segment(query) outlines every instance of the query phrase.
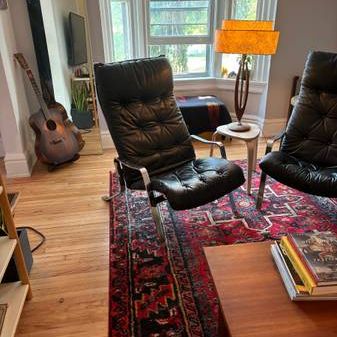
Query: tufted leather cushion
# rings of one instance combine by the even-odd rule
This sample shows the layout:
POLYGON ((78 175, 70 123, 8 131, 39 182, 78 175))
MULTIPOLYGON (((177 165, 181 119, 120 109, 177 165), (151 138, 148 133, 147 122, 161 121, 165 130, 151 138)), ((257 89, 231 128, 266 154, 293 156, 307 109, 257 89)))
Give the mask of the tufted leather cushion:
MULTIPOLYGON (((96 83, 99 101, 113 140, 120 158, 146 167, 151 176, 162 172, 170 168, 174 168, 194 159, 195 155, 189 134, 180 111, 176 104, 173 89, 172 71, 169 62, 163 57, 143 59, 106 64, 95 64, 96 83)), ((126 170, 126 179, 128 186, 139 179, 139 174, 132 171, 126 170)))
POLYGON ((321 166, 332 166, 337 165, 337 54, 322 52, 310 52, 305 67, 299 95, 299 99, 294 109, 286 130, 286 134, 282 145, 281 150, 301 160, 321 166))
POLYGON ((295 157, 284 152, 275 151, 268 154, 264 157, 260 163, 260 166, 262 170, 278 181, 286 185, 297 189, 303 192, 316 195, 334 198, 337 197, 337 166, 326 167, 322 167, 318 165, 302 161, 295 157))
MULTIPOLYGON (((210 158, 197 159, 184 164, 166 173, 151 177, 151 183, 152 189, 164 194, 167 198, 172 208, 176 210, 190 209, 207 203, 219 198, 237 188, 243 184, 245 180, 241 168, 235 164, 223 159, 208 157, 210 158)), ((130 187, 136 189, 142 189, 143 185, 141 181, 137 182, 130 187)))

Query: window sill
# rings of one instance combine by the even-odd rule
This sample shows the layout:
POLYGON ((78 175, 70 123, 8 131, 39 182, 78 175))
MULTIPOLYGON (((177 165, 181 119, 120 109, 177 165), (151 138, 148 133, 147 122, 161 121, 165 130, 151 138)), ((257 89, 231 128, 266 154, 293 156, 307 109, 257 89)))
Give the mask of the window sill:
MULTIPOLYGON (((205 77, 201 78, 174 78, 174 85, 175 91, 189 91, 189 90, 193 91, 206 89, 208 90, 217 89, 230 91, 234 92, 235 88, 235 79, 230 79, 210 77, 205 77)), ((253 93, 262 94, 268 84, 265 82, 250 81, 249 93, 253 93)))

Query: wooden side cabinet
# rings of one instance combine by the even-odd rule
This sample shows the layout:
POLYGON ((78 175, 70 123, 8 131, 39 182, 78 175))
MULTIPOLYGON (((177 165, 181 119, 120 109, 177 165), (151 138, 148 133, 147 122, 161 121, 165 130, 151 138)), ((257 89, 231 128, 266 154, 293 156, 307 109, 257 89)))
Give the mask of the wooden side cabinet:
POLYGON ((32 295, 31 287, 27 270, 25 264, 24 258, 16 230, 15 224, 13 218, 10 204, 8 200, 6 188, 3 177, 0 174, 0 206, 2 214, 2 222, 8 235, 0 238, 0 304, 6 304, 8 305, 0 335, 0 337, 14 337, 20 316, 26 299, 30 299, 32 295), (12 256, 14 256, 20 281, 8 283, 2 283, 2 279, 12 256))

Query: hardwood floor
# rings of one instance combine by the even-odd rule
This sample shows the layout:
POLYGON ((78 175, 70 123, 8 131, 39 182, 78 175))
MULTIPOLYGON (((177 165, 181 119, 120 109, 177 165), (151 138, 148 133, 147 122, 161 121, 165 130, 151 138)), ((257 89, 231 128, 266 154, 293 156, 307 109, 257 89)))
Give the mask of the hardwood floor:
MULTIPOLYGON (((26 302, 20 321, 16 337, 107 337, 108 317, 108 264, 109 242, 108 229, 109 221, 107 204, 101 200, 101 195, 106 194, 108 187, 108 173, 112 166, 112 160, 115 154, 114 150, 108 150, 102 155, 81 157, 79 161, 53 172, 48 172, 44 166, 38 163, 31 178, 9 179, 7 183, 10 191, 21 191, 21 196, 16 209, 15 220, 17 226, 23 225, 35 227, 46 235, 48 241, 34 255, 34 264, 30 275, 32 284, 33 296, 32 300, 26 302)), ((246 158, 246 147, 241 141, 226 142, 228 159, 239 159, 246 158)), ((208 146, 197 146, 197 152, 199 156, 208 155, 208 146)), ((259 143, 259 157, 264 153, 266 143, 262 138, 259 143)), ((35 243, 35 238, 31 237, 31 244, 35 243)))
POLYGON ((103 154, 103 149, 101 143, 101 138, 100 131, 99 127, 94 126, 94 127, 86 131, 85 130, 81 130, 83 140, 85 141, 85 144, 83 148, 80 153, 80 155, 84 155, 103 154))

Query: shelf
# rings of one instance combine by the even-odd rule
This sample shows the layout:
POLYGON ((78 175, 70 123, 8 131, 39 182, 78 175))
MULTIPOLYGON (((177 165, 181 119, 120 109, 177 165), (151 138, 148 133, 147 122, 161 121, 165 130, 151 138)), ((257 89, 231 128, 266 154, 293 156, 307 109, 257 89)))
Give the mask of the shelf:
POLYGON ((0 237, 0 281, 1 281, 14 251, 17 241, 14 239, 10 239, 6 236, 2 237, 0 237))
POLYGON ((7 303, 8 306, 5 318, 0 337, 14 337, 18 323, 26 298, 28 291, 28 285, 24 285, 20 282, 15 282, 13 283, 6 283, 0 285, 0 303, 7 303))
POLYGON ((0 173, 0 190, 1 196, 0 201, 0 205, 3 217, 3 221, 6 225, 8 236, 0 236, 0 280, 1 282, 11 259, 15 254, 15 260, 20 280, 22 280, 18 282, 0 284, 0 304, 7 304, 8 306, 6 311, 2 328, 0 332, 0 337, 14 337, 20 317, 26 298, 29 299, 32 297, 29 278, 25 265, 24 257, 21 249, 14 249, 20 245, 20 243, 17 239, 17 235, 15 223, 13 218, 13 214, 18 198, 19 192, 4 194, 6 190, 2 175, 0 173), (24 284, 21 282, 23 280, 24 284))

